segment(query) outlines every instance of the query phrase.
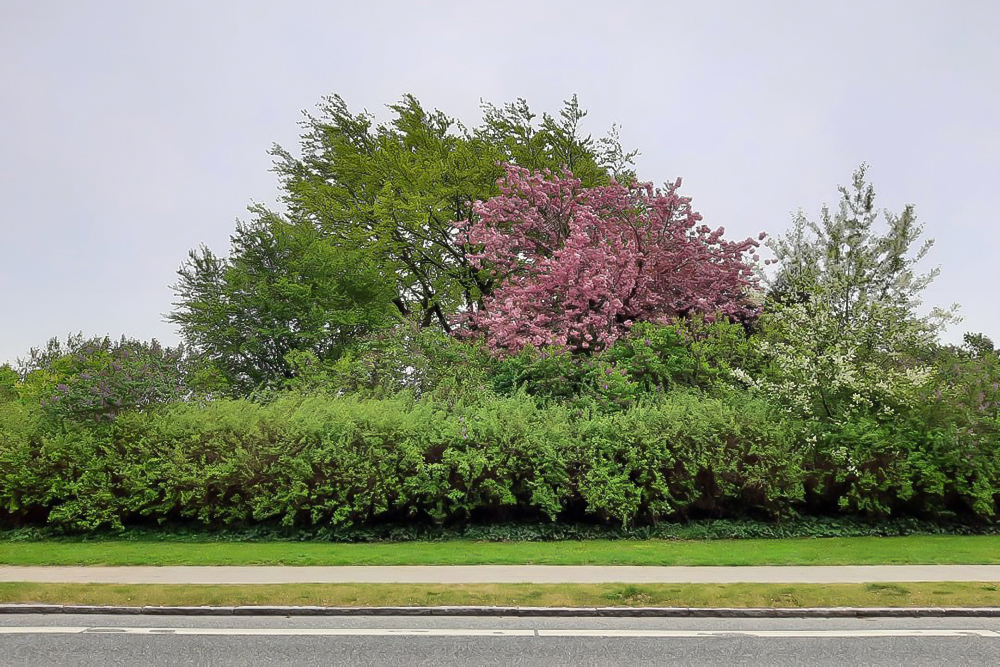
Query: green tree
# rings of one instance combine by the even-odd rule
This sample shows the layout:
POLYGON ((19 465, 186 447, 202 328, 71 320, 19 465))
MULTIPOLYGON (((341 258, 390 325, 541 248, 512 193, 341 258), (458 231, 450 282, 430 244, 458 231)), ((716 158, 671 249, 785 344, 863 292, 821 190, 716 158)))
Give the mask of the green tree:
POLYGON ((741 368, 731 372, 747 386, 773 398, 799 416, 822 421, 840 422, 861 414, 873 414, 890 421, 900 411, 913 406, 933 378, 933 367, 917 362, 919 351, 932 346, 933 336, 922 324, 912 319, 898 318, 898 311, 876 302, 867 305, 864 316, 844 325, 838 312, 822 299, 811 297, 806 301, 773 307, 759 321, 760 330, 756 337, 756 353, 765 360, 765 371, 754 375, 741 368))
POLYGON ((624 153, 614 130, 600 141, 580 134, 580 123, 586 114, 574 98, 565 105, 557 119, 545 114, 539 123, 523 100, 500 107, 484 105, 482 126, 469 130, 440 111, 426 111, 412 95, 389 107, 395 117, 387 124, 376 125, 370 113, 352 113, 339 95, 325 99, 318 116, 306 117, 299 158, 279 146, 272 149, 285 194, 283 200, 292 218, 309 222, 326 233, 331 244, 364 251, 395 283, 394 303, 403 316, 417 315, 423 327, 435 323, 448 332, 454 325, 455 314, 471 307, 493 288, 490 276, 472 267, 466 257, 467 247, 459 243, 453 221, 471 219, 473 202, 495 195, 503 161, 534 169, 569 167, 588 185, 606 183, 613 174, 631 180, 627 167, 636 153, 624 153))
POLYGON ((257 206, 249 223, 239 224, 232 238, 229 258, 220 258, 205 247, 193 251, 178 273, 179 279, 174 288, 178 301, 167 319, 179 326, 184 338, 237 392, 279 386, 295 374, 286 356, 293 351, 309 351, 321 359, 335 359, 359 337, 389 322, 394 316, 392 279, 372 263, 370 255, 329 242, 324 233, 308 223, 290 221, 257 206))
POLYGON ((820 222, 813 222, 798 214, 789 233, 767 241, 779 264, 761 322, 758 349, 768 370, 756 377, 742 370, 734 372, 744 383, 781 398, 783 404, 807 417, 839 422, 861 413, 888 418, 903 407, 910 406, 933 378, 933 368, 919 361, 935 343, 936 333, 949 314, 938 311, 924 319, 915 314, 921 292, 938 273, 936 269, 921 275, 915 268, 933 244, 928 239, 914 249, 922 230, 910 205, 899 215, 885 211, 885 232, 875 229, 879 217, 873 187, 865 181, 866 165, 862 165, 854 174, 851 188, 839 187, 841 198, 835 214, 824 205, 820 222))
POLYGON ((975 332, 967 332, 963 334, 963 343, 962 348, 969 356, 980 359, 994 357, 999 353, 992 339, 983 333, 975 332))
POLYGON ((873 186, 866 181, 867 164, 862 164, 854 173, 851 187, 838 187, 841 197, 836 213, 824 204, 819 222, 808 220, 801 211, 794 217, 792 228, 783 235, 769 238, 765 244, 774 252, 779 269, 769 282, 771 298, 784 303, 818 298, 842 324, 847 325, 866 316, 865 311, 872 304, 897 309, 901 315, 912 316, 920 301, 920 293, 940 273, 938 268, 919 274, 916 267, 933 245, 933 239, 924 240, 915 248, 924 226, 917 223, 914 207, 907 204, 899 214, 884 210, 885 231, 880 233, 876 226, 879 218, 873 186))
POLYGON ((8 364, 0 365, 0 403, 10 402, 17 399, 17 390, 19 383, 19 377, 16 371, 8 364))

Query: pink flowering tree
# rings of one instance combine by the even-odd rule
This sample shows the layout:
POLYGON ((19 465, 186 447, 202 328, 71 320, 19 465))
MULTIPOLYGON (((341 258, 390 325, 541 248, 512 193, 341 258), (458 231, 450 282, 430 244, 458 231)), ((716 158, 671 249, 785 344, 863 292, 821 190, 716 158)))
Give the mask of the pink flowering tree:
POLYGON ((746 292, 756 284, 753 263, 758 240, 724 241, 722 228, 713 231, 700 223, 702 217, 691 209, 690 199, 679 195, 680 179, 661 192, 648 184, 627 186, 616 183, 586 189, 568 170, 560 176, 507 165, 498 196, 475 204, 476 221, 458 222, 460 240, 469 250, 467 256, 474 266, 493 275, 495 288, 482 299, 481 307, 466 315, 471 329, 484 334, 491 348, 498 353, 516 351, 527 345, 555 345, 575 351, 591 351, 606 348, 638 321, 663 322, 697 313, 743 319, 755 316, 758 310, 746 292))

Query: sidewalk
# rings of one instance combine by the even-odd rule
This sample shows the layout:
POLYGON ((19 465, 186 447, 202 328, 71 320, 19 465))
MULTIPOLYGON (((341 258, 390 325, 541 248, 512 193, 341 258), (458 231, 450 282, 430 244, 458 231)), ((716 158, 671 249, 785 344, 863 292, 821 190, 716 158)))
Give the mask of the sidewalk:
POLYGON ((627 583, 638 584, 661 583, 818 583, 925 582, 943 581, 1000 582, 1000 565, 896 565, 874 566, 779 566, 717 567, 480 565, 476 566, 261 566, 61 567, 0 566, 0 582, 157 584, 273 584, 296 583, 418 583, 441 584, 522 583, 627 583))

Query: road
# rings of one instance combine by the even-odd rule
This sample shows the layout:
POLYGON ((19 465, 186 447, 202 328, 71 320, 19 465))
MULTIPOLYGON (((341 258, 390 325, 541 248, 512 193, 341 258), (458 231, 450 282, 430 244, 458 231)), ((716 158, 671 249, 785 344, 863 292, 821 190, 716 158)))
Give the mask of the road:
POLYGON ((842 665, 846 664, 925 665, 1000 664, 1000 619, 669 619, 559 618, 549 619, 414 617, 293 618, 271 617, 158 617, 55 614, 0 617, 0 665, 436 665, 627 665, 662 664, 691 665, 842 665))
POLYGON ((874 582, 1000 581, 1000 565, 886 565, 864 566, 751 566, 729 567, 637 566, 474 565, 470 566, 144 566, 118 567, 90 566, 75 567, 65 566, 0 566, 0 581, 15 582, 157 584, 271 584, 294 583, 582 583, 862 583, 874 582))

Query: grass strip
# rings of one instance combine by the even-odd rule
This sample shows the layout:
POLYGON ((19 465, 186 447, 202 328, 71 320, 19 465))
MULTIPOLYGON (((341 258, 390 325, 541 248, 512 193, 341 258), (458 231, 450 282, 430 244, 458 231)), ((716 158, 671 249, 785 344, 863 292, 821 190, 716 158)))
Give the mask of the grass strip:
POLYGON ((334 606, 431 606, 452 605, 600 607, 604 606, 763 607, 891 606, 1000 606, 1000 584, 973 582, 839 584, 833 585, 801 584, 664 584, 642 585, 606 584, 473 584, 463 585, 407 584, 170 585, 66 584, 22 583, 0 583, 0 602, 139 606, 144 605, 311 605, 334 606))
POLYGON ((135 541, 79 541, 0 542, 0 565, 94 565, 117 566, 158 565, 462 565, 495 564, 612 565, 743 566, 760 565, 975 564, 1000 564, 1000 536, 930 536, 688 541, 671 540, 601 540, 549 542, 498 542, 455 540, 451 541, 349 544, 311 542, 173 542, 165 540, 135 541))

